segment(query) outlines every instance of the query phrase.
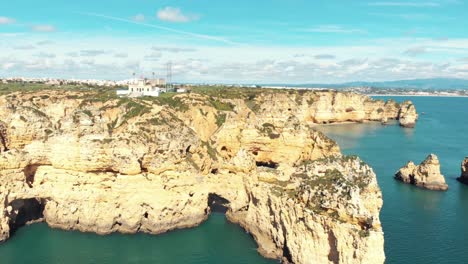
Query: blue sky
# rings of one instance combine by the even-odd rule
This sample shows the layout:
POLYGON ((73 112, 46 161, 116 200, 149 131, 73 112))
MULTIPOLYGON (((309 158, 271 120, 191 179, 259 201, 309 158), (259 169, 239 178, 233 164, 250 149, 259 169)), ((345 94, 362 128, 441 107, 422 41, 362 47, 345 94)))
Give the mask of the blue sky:
POLYGON ((468 78, 468 4, 461 0, 404 1, 340 0, 315 1, 297 0, 216 1, 208 0, 186 0, 174 1, 140 0, 98 1, 18 0, 12 1, 0 0, 0 76, 57 77, 72 78, 129 79, 132 72, 148 76, 153 72, 163 76, 166 63, 173 62, 174 81, 187 82, 301 83, 392 80, 414 78, 447 77, 468 78))

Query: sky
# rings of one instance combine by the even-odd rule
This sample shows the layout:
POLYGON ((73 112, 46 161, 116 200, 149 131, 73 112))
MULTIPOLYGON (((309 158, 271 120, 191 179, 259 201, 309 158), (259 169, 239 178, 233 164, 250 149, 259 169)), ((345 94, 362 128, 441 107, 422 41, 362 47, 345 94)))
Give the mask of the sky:
POLYGON ((218 0, 84 0, 76 1, 54 0, 0 0, 0 78, 13 76, 119 80, 130 79, 132 75, 165 77, 168 63, 172 63, 173 81, 200 83, 276 83, 280 84, 335 83, 354 81, 381 81, 407 79, 444 77, 468 79, 468 0, 381 0, 268 0, 218 0))

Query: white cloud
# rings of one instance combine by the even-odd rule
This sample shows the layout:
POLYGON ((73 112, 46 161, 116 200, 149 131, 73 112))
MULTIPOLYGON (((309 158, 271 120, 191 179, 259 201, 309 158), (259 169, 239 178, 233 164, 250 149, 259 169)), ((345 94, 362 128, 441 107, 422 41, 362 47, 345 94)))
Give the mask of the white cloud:
POLYGON ((412 47, 404 51, 404 54, 410 56, 417 56, 425 54, 429 51, 428 50, 426 47, 412 47))
POLYGON ((406 78, 449 77, 468 78, 468 72, 464 69, 468 62, 464 59, 468 53, 468 39, 452 39, 439 41, 429 38, 403 38, 372 40, 366 42, 367 45, 350 45, 298 46, 286 47, 282 46, 198 45, 189 46, 159 38, 145 37, 138 38, 100 37, 81 39, 80 48, 87 56, 81 56, 81 52, 76 50, 76 39, 60 37, 60 33, 49 38, 53 42, 53 50, 48 46, 35 45, 38 41, 43 40, 43 36, 37 35, 22 38, 23 43, 35 43, 32 51, 18 51, 9 46, 0 46, 0 76, 23 76, 79 78, 120 79, 131 78, 132 71, 142 75, 150 76, 153 71, 159 74, 165 74, 167 61, 173 61, 174 80, 180 82, 272 83, 329 83, 361 80, 368 81, 390 80, 406 78), (411 56, 402 53, 406 50, 413 49, 425 46, 431 56, 411 56), (57 57, 36 55, 36 54, 53 52, 57 57), (191 52, 182 52, 189 48, 191 52))
POLYGON ((160 60, 160 59, 162 56, 161 52, 154 52, 148 55, 144 56, 144 59, 148 61, 156 61, 160 60))
POLYGON ((336 57, 336 56, 329 54, 317 54, 319 55, 315 55, 314 58, 317 59, 321 60, 324 59, 322 60, 331 59, 335 59, 336 57))
POLYGON ((143 22, 145 20, 145 16, 142 14, 138 14, 133 17, 132 18, 133 20, 139 22, 143 22))
POLYGON ((56 55, 52 53, 42 52, 39 53, 34 55, 36 57, 43 58, 47 58, 51 59, 52 58, 56 58, 56 55))
POLYGON ((11 18, 7 17, 0 16, 0 25, 12 24, 16 22, 16 20, 11 18))
POLYGON ((14 46, 13 49, 20 50, 30 50, 36 48, 32 45, 17 45, 19 46, 14 46))
POLYGON ((81 50, 80 52, 80 56, 87 57, 93 57, 106 54, 107 52, 104 50, 81 50))
POLYGON ((40 46, 53 44, 53 42, 49 40, 42 40, 44 41, 40 41, 36 42, 37 43, 35 44, 40 46))
POLYGON ((36 32, 55 32, 56 30, 56 28, 52 25, 35 25, 31 27, 32 30, 36 32))
POLYGON ((128 56, 128 54, 126 53, 120 52, 122 53, 115 53, 114 56, 116 58, 127 58, 128 56))
POLYGON ((191 48, 173 47, 161 47, 153 46, 151 49, 155 51, 164 52, 178 53, 181 52, 195 52, 196 50, 195 48, 191 48))
POLYGON ((351 34, 355 33, 360 34, 364 34, 368 32, 366 31, 361 29, 347 28, 341 26, 335 25, 319 25, 319 26, 308 28, 298 29, 301 31, 307 32, 322 33, 332 33, 351 34))
POLYGON ((170 7, 166 7, 157 11, 157 18, 163 21, 172 22, 176 22, 180 23, 193 21, 199 19, 199 15, 186 14, 182 13, 182 11, 178 8, 170 7))

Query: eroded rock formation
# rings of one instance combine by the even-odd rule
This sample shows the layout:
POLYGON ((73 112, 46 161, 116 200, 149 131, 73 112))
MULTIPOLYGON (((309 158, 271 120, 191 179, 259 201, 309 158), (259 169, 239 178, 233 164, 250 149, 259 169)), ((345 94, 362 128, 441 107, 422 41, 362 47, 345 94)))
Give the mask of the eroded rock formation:
POLYGON ((407 101, 403 103, 402 103, 400 107, 399 116, 399 120, 400 126, 408 128, 414 128, 417 120, 418 119, 418 115, 415 107, 411 101, 407 101))
POLYGON ((468 184, 468 157, 464 157, 466 158, 462 161, 461 168, 461 175, 458 179, 459 181, 463 183, 468 184))
POLYGON ((411 161, 405 166, 400 169, 395 175, 396 179, 406 183, 412 184, 419 187, 432 190, 437 190, 444 191, 448 189, 448 185, 446 184, 445 179, 440 170, 440 163, 436 155, 430 154, 421 164, 417 166, 411 161))
POLYGON ((385 258, 383 248, 383 234, 379 219, 382 197, 372 169, 357 158, 342 156, 336 143, 311 128, 312 124, 350 121, 359 122, 399 118, 401 107, 394 102, 373 101, 368 97, 350 93, 324 92, 243 92, 239 94, 185 94, 172 97, 133 99, 113 99, 108 96, 91 92, 71 92, 46 91, 37 93, 13 94, 0 97, 0 120, 4 121, 8 130, 9 150, 0 154, 0 240, 4 242, 15 228, 32 221, 45 221, 50 227, 94 232, 99 234, 144 232, 157 234, 176 229, 196 226, 207 218, 214 203, 221 202, 230 221, 238 223, 253 235, 263 256, 296 263, 383 263, 385 258))

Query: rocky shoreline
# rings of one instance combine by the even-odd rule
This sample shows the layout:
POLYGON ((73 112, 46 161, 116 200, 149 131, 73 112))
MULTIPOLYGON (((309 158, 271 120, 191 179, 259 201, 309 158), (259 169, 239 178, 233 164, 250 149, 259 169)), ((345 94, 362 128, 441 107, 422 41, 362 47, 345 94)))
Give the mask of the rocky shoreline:
POLYGON ((0 206, 0 241, 6 241, 13 230, 30 221, 44 220, 50 227, 106 234, 114 232, 160 234, 171 230, 196 226, 206 220, 214 204, 222 204, 229 220, 240 225, 253 235, 259 246, 259 252, 264 256, 294 263, 384 263, 383 234, 379 218, 383 200, 373 170, 358 158, 342 156, 337 144, 319 132, 312 129, 312 125, 346 122, 380 121, 384 118, 416 120, 417 116, 410 101, 401 105, 394 102, 376 101, 358 94, 331 92, 271 92, 258 90, 249 92, 193 93, 155 99, 110 98, 93 92, 71 92, 49 91, 9 94, 0 97, 0 117, 5 127, 6 150, 0 154, 0 198, 3 202, 0 206))

